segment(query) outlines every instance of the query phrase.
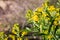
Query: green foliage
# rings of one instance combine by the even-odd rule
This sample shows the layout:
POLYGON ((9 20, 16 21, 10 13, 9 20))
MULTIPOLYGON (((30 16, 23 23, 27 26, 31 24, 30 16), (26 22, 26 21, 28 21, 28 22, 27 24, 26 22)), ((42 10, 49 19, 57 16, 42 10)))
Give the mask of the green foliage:
POLYGON ((22 39, 28 40, 28 38, 24 38, 24 36, 28 34, 28 31, 25 29, 22 30, 20 27, 21 26, 17 23, 15 23, 12 28, 10 34, 9 32, 5 34, 4 32, 0 32, 0 40, 8 40, 12 39, 10 40, 16 40, 14 39, 20 40, 24 40, 22 39), (9 39, 9 38, 10 38, 10 39, 9 39))
POLYGON ((26 15, 28 17, 27 20, 28 20, 28 23, 31 23, 33 26, 31 28, 28 28, 29 31, 31 31, 31 32, 37 32, 36 34, 34 33, 35 36, 37 34, 37 37, 39 35, 39 36, 43 36, 42 38, 43 38, 43 40, 59 40, 60 38, 59 38, 60 36, 59 35, 60 35, 60 8, 55 8, 55 6, 54 5, 51 5, 49 6, 49 4, 47 4, 48 2, 46 2, 46 3, 42 4, 42 7, 37 8, 35 11, 26 14, 30 14, 30 16, 26 15), (31 17, 30 16, 31 16, 31 17))
POLYGON ((56 6, 60 8, 60 0, 58 0, 57 5, 56 6))
MULTIPOLYGON (((21 29, 19 24, 17 23, 14 24, 11 30, 11 34, 8 33, 8 35, 3 32, 0 32, 0 40, 8 40, 8 38, 12 38, 12 40, 15 40, 15 38, 18 40, 28 40, 28 38, 24 38, 24 36, 29 35, 27 34, 32 32, 31 36, 40 36, 44 39, 42 40, 60 40, 60 8, 55 8, 55 6, 54 5, 50 5, 50 7, 48 2, 47 1, 49 0, 46 0, 46 3, 42 4, 42 7, 38 7, 37 9, 33 11, 34 10, 28 10, 26 16, 27 22, 33 25, 32 26, 31 28, 26 27, 26 29, 21 29)), ((60 0, 58 0, 57 7, 60 7, 60 0)))

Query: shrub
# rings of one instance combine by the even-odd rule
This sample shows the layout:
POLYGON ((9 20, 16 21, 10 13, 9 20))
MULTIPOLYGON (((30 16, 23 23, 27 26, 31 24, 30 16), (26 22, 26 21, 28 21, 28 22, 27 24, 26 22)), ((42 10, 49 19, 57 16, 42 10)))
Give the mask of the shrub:
MULTIPOLYGON (((36 10, 32 11, 33 10, 28 10, 27 15, 26 13, 26 17, 29 24, 30 22, 32 24, 32 28, 30 28, 31 33, 32 32, 36 32, 38 33, 34 35, 36 35, 39 36, 37 35, 42 36, 43 40, 60 40, 60 8, 55 8, 54 5, 49 6, 48 2, 47 2, 43 4, 42 3, 42 7, 38 7, 36 10)), ((29 29, 29 28, 28 27, 28 29, 29 29)))
POLYGON ((28 40, 27 36, 25 39, 24 36, 28 34, 28 31, 25 29, 22 30, 19 25, 18 23, 15 23, 12 28, 11 31, 12 32, 5 32, 7 33, 3 32, 0 32, 0 40, 28 40))

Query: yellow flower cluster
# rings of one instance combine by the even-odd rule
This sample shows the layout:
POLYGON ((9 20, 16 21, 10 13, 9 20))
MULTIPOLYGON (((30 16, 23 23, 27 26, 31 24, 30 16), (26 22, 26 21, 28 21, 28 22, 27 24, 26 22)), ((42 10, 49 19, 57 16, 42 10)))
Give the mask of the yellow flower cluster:
POLYGON ((48 39, 50 40, 52 40, 50 39, 54 37, 52 35, 48 35, 48 39))
POLYGON ((54 21, 54 25, 58 25, 58 22, 56 21, 54 21))
POLYGON ((31 17, 33 21, 39 21, 44 19, 46 22, 50 22, 48 21, 51 20, 51 17, 55 18, 55 21, 53 23, 54 25, 58 25, 58 20, 60 20, 58 17, 60 16, 59 11, 60 9, 59 8, 55 8, 54 5, 48 6, 48 4, 46 3, 41 5, 43 6, 42 7, 38 7, 35 11, 34 10, 32 15, 34 16, 31 17), (57 20, 57 21, 56 22, 56 20, 57 20))
POLYGON ((42 12, 43 11, 43 7, 40 7, 36 9, 38 12, 42 12))
POLYGON ((48 14, 44 12, 42 12, 42 17, 44 17, 48 16, 48 14))
POLYGON ((13 35, 9 35, 9 39, 10 38, 13 40, 15 40, 15 36, 13 35))
POLYGON ((60 25, 60 14, 56 19, 55 17, 54 25, 60 25))
POLYGON ((0 38, 4 33, 5 32, 0 32, 0 38))
MULTIPOLYGON (((54 5, 50 5, 46 3, 43 4, 43 3, 41 7, 38 7, 37 9, 31 13, 31 15, 34 15, 30 18, 31 20, 29 21, 29 24, 30 22, 34 24, 33 27, 38 27, 36 28, 38 30, 39 27, 39 31, 40 33, 47 34, 46 36, 47 36, 47 38, 50 40, 50 39, 52 40, 51 38, 52 38, 52 35, 55 34, 53 33, 55 29, 57 26, 60 26, 60 8, 57 8, 54 5), (52 33, 50 34, 50 32, 52 33), (53 27, 53 30, 52 30, 53 27), (36 21, 38 21, 36 22, 36 21), (53 34, 51 35, 51 34, 53 34), (47 35, 48 35, 48 36, 47 35)), ((29 17, 29 16, 28 17, 29 17)))
POLYGON ((28 34, 26 33, 28 32, 24 31, 22 32, 22 36, 24 36, 28 34))
POLYGON ((33 15, 32 20, 34 21, 38 21, 39 19, 37 15, 33 15))
POLYGON ((20 37, 18 37, 17 40, 22 40, 22 38, 20 37))
MULTIPOLYGON (((35 31, 36 32, 36 29, 39 33, 36 34, 39 35, 39 33, 41 34, 45 34, 44 38, 46 36, 46 37, 48 40, 51 40, 54 37, 53 34, 55 35, 53 32, 54 32, 55 29, 56 28, 56 26, 60 26, 60 13, 59 13, 59 10, 60 10, 59 8, 55 8, 53 5, 52 6, 48 6, 47 3, 43 4, 42 7, 37 8, 35 11, 32 12, 32 11, 29 10, 30 12, 27 14, 28 15, 27 17, 28 17, 28 21, 30 23, 30 22, 33 23, 34 25, 33 25, 33 28, 32 31, 35 31)), ((18 23, 14 24, 14 26, 12 27, 12 30, 11 30, 12 31, 12 34, 9 34, 8 36, 4 35, 4 32, 0 32, 0 38, 1 38, 1 40, 8 40, 10 37, 12 40, 15 40, 15 38, 17 38, 17 40, 23 40, 23 37, 28 34, 28 31, 26 31, 25 29, 23 30, 21 30, 18 23), (5 36, 6 36, 6 37, 5 36), (5 38, 4 37, 5 37, 5 38), (4 39, 3 39, 4 38, 4 39)), ((28 38, 25 39, 24 40, 28 40, 28 38)), ((31 29, 29 31, 31 31, 31 29)), ((34 34, 35 35, 35 34, 34 34)))
POLYGON ((48 34, 48 30, 44 30, 44 34, 48 34))
POLYGON ((15 23, 17 24, 14 24, 13 28, 12 26, 12 33, 17 34, 18 31, 19 33, 19 29, 18 25, 20 24, 15 23))
POLYGON ((50 11, 54 11, 55 9, 56 8, 52 5, 53 6, 49 6, 48 10, 50 11))
MULTIPOLYGON (((16 36, 15 35, 11 35, 11 33, 9 36, 4 39, 4 40, 15 40, 16 36), (9 39, 9 38, 10 38, 11 39, 9 39)), ((17 37, 17 40, 24 40, 20 37, 17 37)))
POLYGON ((48 7, 47 2, 43 4, 42 5, 43 9, 44 7, 48 7))
MULTIPOLYGON (((23 40, 23 37, 26 35, 27 35, 28 32, 25 30, 27 29, 23 30, 19 28, 19 24, 17 23, 15 23, 12 28, 11 33, 7 33, 9 34, 7 36, 4 32, 0 32, 0 40, 23 40), (21 36, 20 37, 20 35, 21 35, 21 36)), ((28 40, 28 38, 25 38, 24 40, 28 40)))

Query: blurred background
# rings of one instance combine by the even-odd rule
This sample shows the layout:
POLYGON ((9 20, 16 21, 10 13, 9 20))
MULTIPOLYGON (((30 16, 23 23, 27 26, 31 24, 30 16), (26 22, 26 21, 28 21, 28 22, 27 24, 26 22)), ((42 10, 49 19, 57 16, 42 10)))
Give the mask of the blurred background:
MULTIPOLYGON (((27 25, 26 18, 25 17, 26 11, 30 9, 33 10, 37 8, 37 7, 41 7, 42 3, 45 3, 43 2, 47 0, 0 0, 0 31, 6 31, 10 29, 14 23, 19 23, 21 27, 24 27, 24 25, 27 25)), ((56 0, 49 0, 51 6, 52 4, 56 5, 54 4, 58 1, 56 0)))

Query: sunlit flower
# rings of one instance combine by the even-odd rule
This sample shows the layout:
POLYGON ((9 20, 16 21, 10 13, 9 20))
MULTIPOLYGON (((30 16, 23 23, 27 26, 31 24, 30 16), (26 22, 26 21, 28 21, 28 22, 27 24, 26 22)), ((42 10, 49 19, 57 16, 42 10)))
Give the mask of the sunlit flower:
POLYGON ((37 8, 38 13, 39 12, 42 12, 43 11, 43 7, 41 7, 37 8))
POLYGON ((19 26, 18 25, 20 24, 14 24, 14 26, 12 28, 12 33, 17 34, 19 31, 19 26))
POLYGON ((48 15, 44 13, 41 15, 45 17, 48 15))
POLYGON ((59 13, 60 8, 56 8, 56 12, 57 10, 59 13))
POLYGON ((18 33, 14 30, 12 30, 12 33, 16 34, 18 33))
POLYGON ((34 16, 35 15, 39 14, 37 12, 33 12, 34 16))
POLYGON ((46 2, 45 5, 46 6, 48 6, 46 2))
POLYGON ((60 16, 59 15, 58 17, 54 19, 57 21, 59 21, 60 20, 60 16))
POLYGON ((14 26, 15 27, 19 25, 18 23, 15 23, 14 26))
POLYGON ((17 34, 17 27, 12 27, 12 33, 17 34))
POLYGON ((24 31, 22 32, 22 36, 27 35, 27 33, 28 32, 24 31))
POLYGON ((48 35, 48 39, 50 39, 54 37, 52 35, 48 35))
POLYGON ((59 18, 55 18, 56 22, 58 19, 59 18))
POLYGON ((47 1, 46 3, 42 4, 42 7, 48 7, 47 1))
POLYGON ((0 32, 0 37, 3 36, 4 32, 0 32))
POLYGON ((49 7, 48 10, 51 11, 55 10, 55 7, 53 5, 49 7))
MULTIPOLYGON (((35 10, 37 11, 33 11, 32 15, 31 13, 32 16, 30 21, 28 20, 30 24, 31 22, 33 25, 32 24, 34 32, 36 27, 36 31, 39 31, 41 33, 46 34, 48 35, 44 35, 44 39, 46 36, 46 40, 53 40, 54 34, 56 33, 54 33, 56 26, 60 26, 60 12, 59 14, 60 9, 59 8, 55 8, 54 5, 49 6, 49 3, 47 2, 43 4, 41 4, 43 5, 35 10), (36 21, 38 22, 35 22, 36 21), (52 35, 51 36, 51 34, 52 34, 52 35)), ((38 34, 37 33, 37 35, 38 35, 38 34)))
POLYGON ((20 37, 18 37, 17 40, 22 40, 22 38, 20 37))
POLYGON ((54 25, 58 25, 58 22, 56 21, 54 21, 54 25))
POLYGON ((47 18, 47 20, 50 20, 50 18, 47 18))
POLYGON ((48 34, 48 30, 46 30, 45 29, 44 34, 48 34))
POLYGON ((32 18, 32 20, 37 21, 39 20, 38 16, 36 15, 35 14, 32 18))
POLYGON ((56 16, 59 16, 60 14, 58 13, 56 13, 56 16))
POLYGON ((49 16, 46 12, 42 11, 42 16, 44 17, 49 16))
POLYGON ((9 37, 13 40, 15 40, 15 36, 13 35, 9 35, 9 37))
POLYGON ((4 40, 8 40, 8 37, 4 39, 4 40))

